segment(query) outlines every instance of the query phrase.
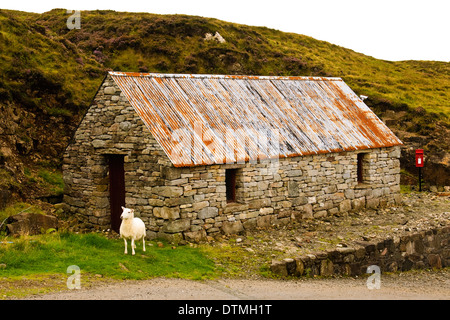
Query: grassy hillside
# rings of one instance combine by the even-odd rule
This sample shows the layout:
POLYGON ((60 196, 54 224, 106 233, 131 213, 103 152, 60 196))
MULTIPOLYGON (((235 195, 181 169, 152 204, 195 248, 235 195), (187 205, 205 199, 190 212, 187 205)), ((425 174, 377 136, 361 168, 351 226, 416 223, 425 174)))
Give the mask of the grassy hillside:
MULTIPOLYGON (((450 64, 442 62, 416 61, 393 62, 375 59, 348 49, 302 35, 282 32, 267 28, 241 25, 203 17, 179 15, 160 15, 144 13, 128 13, 109 11, 82 11, 81 16, 81 29, 69 30, 65 24, 69 15, 62 8, 41 14, 4 10, 0 11, 0 144, 0 190, 11 190, 26 198, 45 193, 53 187, 38 179, 42 168, 53 174, 60 167, 62 153, 102 80, 105 70, 183 73, 280 75, 313 75, 342 77, 356 93, 370 96, 365 102, 407 142, 416 143, 418 136, 426 151, 437 156, 436 164, 446 157, 450 144, 445 141, 450 124, 450 64), (205 40, 205 33, 219 33, 226 41, 205 40)), ((406 159, 403 167, 409 168, 406 159)))

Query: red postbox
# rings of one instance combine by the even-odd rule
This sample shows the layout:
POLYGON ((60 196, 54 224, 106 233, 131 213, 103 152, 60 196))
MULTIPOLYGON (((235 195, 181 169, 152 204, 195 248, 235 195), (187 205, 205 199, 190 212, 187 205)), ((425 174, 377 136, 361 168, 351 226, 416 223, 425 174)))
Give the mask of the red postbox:
POLYGON ((424 166, 423 149, 416 149, 415 159, 416 167, 418 167, 420 168, 424 166))
POLYGON ((422 191, 422 187, 421 189, 422 183, 422 167, 424 167, 423 150, 424 149, 416 149, 415 159, 416 165, 419 169, 419 191, 422 191))

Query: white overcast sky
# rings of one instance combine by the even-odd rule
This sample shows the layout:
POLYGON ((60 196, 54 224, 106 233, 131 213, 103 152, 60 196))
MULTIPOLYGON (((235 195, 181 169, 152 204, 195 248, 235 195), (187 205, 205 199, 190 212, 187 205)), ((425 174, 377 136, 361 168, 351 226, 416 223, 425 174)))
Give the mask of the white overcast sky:
POLYGON ((110 9, 115 11, 146 12, 164 14, 185 14, 216 18, 227 21, 255 26, 264 26, 284 31, 307 35, 320 40, 324 40, 380 59, 391 60, 429 60, 450 61, 450 0, 282 0, 260 1, 240 0, 224 0, 220 1, 206 0, 125 0, 119 1, 105 0, 42 0, 26 1, 16 0, 14 1, 1 1, 0 8, 42 13, 53 8, 80 10, 110 9))

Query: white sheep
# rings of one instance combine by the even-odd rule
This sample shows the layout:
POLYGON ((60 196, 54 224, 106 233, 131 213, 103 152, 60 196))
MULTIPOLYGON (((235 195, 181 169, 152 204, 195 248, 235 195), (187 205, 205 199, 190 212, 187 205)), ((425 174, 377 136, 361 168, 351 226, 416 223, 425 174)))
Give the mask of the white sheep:
POLYGON ((144 222, 139 218, 134 218, 134 209, 130 209, 123 207, 122 208, 123 211, 120 217, 122 221, 120 228, 120 237, 124 239, 125 247, 124 254, 127 254, 127 239, 131 239, 132 256, 136 254, 134 250, 136 246, 134 245, 135 240, 143 239, 143 251, 145 251, 145 237, 146 233, 145 226, 144 222))

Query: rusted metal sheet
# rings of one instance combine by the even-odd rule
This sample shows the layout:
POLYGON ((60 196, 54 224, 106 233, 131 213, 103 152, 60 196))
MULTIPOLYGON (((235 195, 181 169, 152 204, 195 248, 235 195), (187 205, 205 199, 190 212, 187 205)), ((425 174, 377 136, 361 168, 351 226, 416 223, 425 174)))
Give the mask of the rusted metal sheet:
POLYGON ((201 75, 110 72, 111 77, 117 84, 175 166, 190 166, 223 163, 230 163, 325 153, 394 146, 403 144, 389 129, 340 78, 201 75))

